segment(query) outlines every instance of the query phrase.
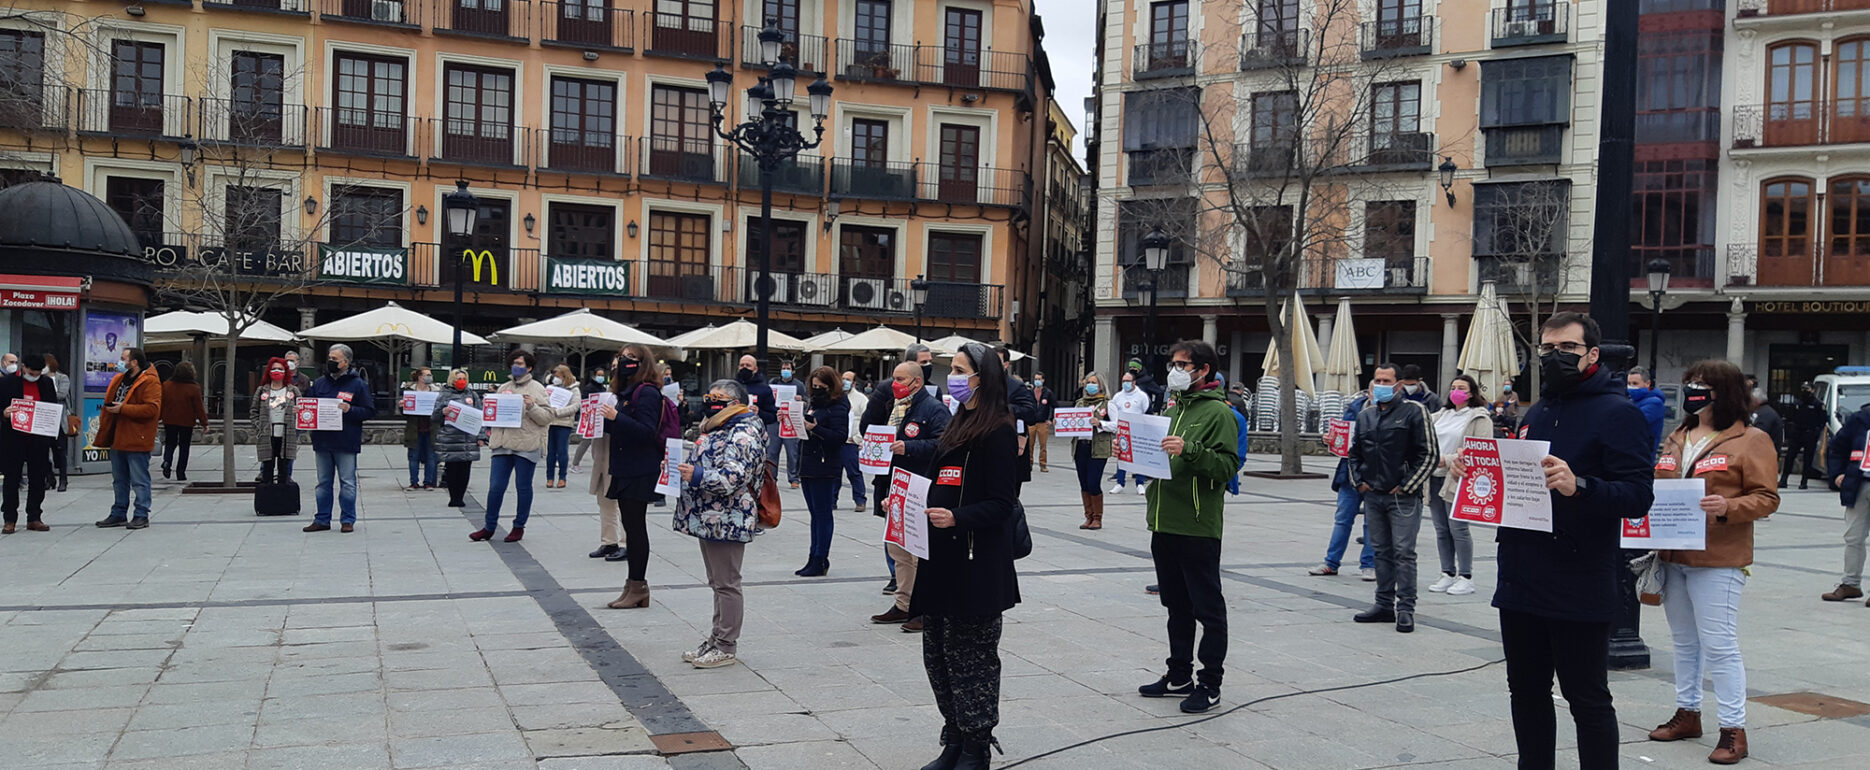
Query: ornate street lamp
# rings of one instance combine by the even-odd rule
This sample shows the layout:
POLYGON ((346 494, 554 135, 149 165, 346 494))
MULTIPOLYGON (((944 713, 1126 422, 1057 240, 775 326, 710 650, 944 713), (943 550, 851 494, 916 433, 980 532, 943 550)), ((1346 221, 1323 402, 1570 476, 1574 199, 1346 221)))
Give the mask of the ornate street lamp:
POLYGON ((1652 323, 1650 343, 1649 372, 1651 379, 1658 377, 1659 333, 1660 320, 1663 312, 1662 301, 1667 292, 1672 269, 1671 263, 1667 259, 1657 258, 1649 261, 1647 265, 1647 286, 1652 304, 1652 323))
POLYGON ((463 278, 463 265, 467 260, 468 240, 474 233, 479 204, 477 197, 467 190, 467 181, 456 181, 456 191, 443 195, 444 223, 448 234, 463 243, 462 254, 457 257, 454 272, 453 335, 450 366, 462 368, 463 278))
POLYGON ((1145 299, 1148 305, 1144 335, 1145 360, 1152 373, 1156 364, 1154 353, 1156 346, 1154 341, 1161 276, 1166 264, 1171 239, 1160 228, 1153 228, 1141 238, 1142 264, 1149 275, 1148 281, 1138 287, 1139 293, 1147 295, 1145 299))

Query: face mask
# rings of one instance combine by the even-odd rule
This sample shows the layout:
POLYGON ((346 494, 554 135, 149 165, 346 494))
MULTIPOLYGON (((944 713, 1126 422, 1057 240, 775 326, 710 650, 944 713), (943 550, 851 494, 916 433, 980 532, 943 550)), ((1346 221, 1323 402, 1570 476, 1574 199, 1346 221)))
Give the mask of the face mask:
POLYGON ((933 367, 932 363, 921 364, 921 372, 923 381, 926 382, 932 378, 933 367))
POLYGON ((818 405, 822 405, 829 402, 829 392, 827 388, 815 386, 811 388, 813 404, 818 405))
POLYGON ((1683 404, 1686 411, 1691 414, 1697 413, 1713 402, 1713 390, 1705 385, 1691 385, 1683 386, 1683 404))
POLYGON ((1502 395, 1506 394, 1511 393, 1512 389, 1510 385, 1502 385, 1502 395))
POLYGON ((1035 379, 1032 385, 1036 388, 1042 388, 1044 383, 1043 379, 1035 379))
POLYGON ((633 378, 635 373, 641 365, 641 362, 635 359, 626 357, 619 360, 617 367, 620 376, 626 380, 633 378))
POLYGON ((454 388, 458 390, 466 390, 468 383, 467 379, 463 378, 458 378, 453 381, 454 388))
POLYGON ((1545 382, 1560 391, 1569 390, 1582 380, 1583 374, 1579 367, 1582 358, 1581 354, 1561 351, 1554 351, 1540 356, 1542 376, 1545 382))
POLYGON ((1122 391, 1126 393, 1134 391, 1134 383, 1131 381, 1126 381, 1122 383, 1122 391))
POLYGON ((287 377, 287 373, 282 370, 272 370, 270 373, 271 380, 276 383, 285 381, 287 377))
POLYGON ((665 385, 674 383, 672 376, 665 376, 663 377, 663 381, 665 385))
POLYGON ((1463 407, 1469 399, 1469 395, 1467 391, 1461 390, 1450 391, 1449 398, 1451 403, 1457 408, 1463 407))
POLYGON ((1413 385, 1404 385, 1402 390, 1406 393, 1412 395, 1416 394, 1421 391, 1421 387, 1418 383, 1413 385))
POLYGON ((744 383, 751 382, 755 375, 755 370, 743 368, 736 372, 736 377, 739 381, 744 383))
POLYGON ((1392 384, 1385 384, 1381 385, 1373 384, 1371 387, 1371 395, 1374 400, 1379 403, 1387 403, 1393 400, 1396 395, 1396 386, 1392 384))
POLYGON ((1096 383, 1088 383, 1084 385, 1084 391, 1086 395, 1094 396, 1098 394, 1099 388, 1096 383))
POLYGON ((19 366, 16 364, 6 364, 3 371, 7 374, 13 374, 17 373, 19 366))
POLYGON ((1186 370, 1178 368, 1171 368, 1167 375, 1167 386, 1170 391, 1178 392, 1187 391, 1192 384, 1192 375, 1186 370))
POLYGON ((510 369, 511 377, 516 380, 524 376, 528 373, 529 369, 522 364, 514 364, 510 369))
POLYGON ((781 370, 781 375, 782 379, 791 379, 793 374, 793 370, 789 368, 785 368, 781 370))
POLYGON ((849 380, 842 380, 842 389, 847 392, 851 391, 853 387, 853 382, 849 380))
POLYGON ((120 360, 115 363, 115 370, 119 372, 127 372, 129 368, 128 366, 128 362, 120 360))
POLYGON ((38 375, 27 373, 21 375, 26 382, 35 382, 40 381, 41 375, 38 375))
POLYGON ((908 398, 913 395, 916 389, 908 383, 897 381, 892 381, 891 386, 892 393, 895 398, 899 400, 908 398))
POLYGON ((716 416, 732 402, 709 399, 704 402, 704 408, 709 416, 716 416))
POLYGON ((431 384, 433 380, 432 375, 425 374, 421 376, 419 380, 421 384, 426 385, 431 384))
POLYGON ((604 373, 599 373, 594 376, 594 381, 600 384, 606 383, 607 377, 604 373))
POLYGON ((330 376, 335 377, 341 374, 345 371, 345 367, 338 360, 332 359, 327 361, 327 372, 330 376))
POLYGON ((969 383, 970 375, 957 375, 947 377, 947 385, 948 393, 959 403, 967 403, 973 394, 973 389, 969 383))

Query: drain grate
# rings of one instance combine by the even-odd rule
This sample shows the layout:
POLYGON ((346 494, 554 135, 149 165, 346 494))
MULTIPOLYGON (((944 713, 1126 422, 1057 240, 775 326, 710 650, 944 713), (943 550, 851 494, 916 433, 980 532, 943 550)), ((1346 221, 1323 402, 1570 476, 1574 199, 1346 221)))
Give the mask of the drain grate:
POLYGON ((1820 693, 1806 692, 1762 696, 1751 698, 1752 702, 1827 719, 1842 719, 1870 715, 1870 704, 1820 693))

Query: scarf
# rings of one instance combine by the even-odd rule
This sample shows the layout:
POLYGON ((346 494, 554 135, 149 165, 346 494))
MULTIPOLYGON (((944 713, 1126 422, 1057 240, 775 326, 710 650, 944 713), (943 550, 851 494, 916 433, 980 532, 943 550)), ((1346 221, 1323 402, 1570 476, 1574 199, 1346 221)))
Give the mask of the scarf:
POLYGON ((718 428, 728 420, 751 411, 749 407, 741 403, 731 403, 716 414, 702 421, 701 429, 703 433, 708 433, 718 428))
POLYGON ((912 391, 909 396, 895 400, 888 423, 890 427, 899 427, 902 423, 916 396, 916 392, 912 391))

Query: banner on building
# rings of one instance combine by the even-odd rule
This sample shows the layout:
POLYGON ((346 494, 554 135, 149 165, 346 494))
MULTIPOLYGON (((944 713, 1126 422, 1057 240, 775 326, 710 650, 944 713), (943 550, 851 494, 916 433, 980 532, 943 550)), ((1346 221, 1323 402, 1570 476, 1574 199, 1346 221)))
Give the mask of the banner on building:
POLYGON ((547 268, 545 291, 550 293, 584 294, 625 296, 630 292, 631 263, 612 260, 588 259, 575 259, 548 257, 546 261, 547 268))
POLYGON ((317 276, 320 280, 349 283, 399 285, 409 285, 409 261, 408 250, 404 248, 382 248, 360 247, 335 248, 321 243, 319 268, 317 276))

